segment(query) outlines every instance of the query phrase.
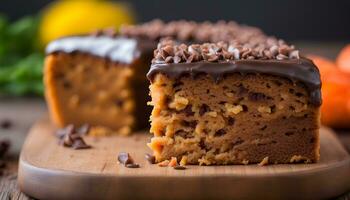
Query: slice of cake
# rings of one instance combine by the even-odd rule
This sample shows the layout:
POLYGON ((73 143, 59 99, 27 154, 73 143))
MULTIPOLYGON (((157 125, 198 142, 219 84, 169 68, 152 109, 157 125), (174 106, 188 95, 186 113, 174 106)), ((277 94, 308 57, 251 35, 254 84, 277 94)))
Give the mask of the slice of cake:
POLYGON ((56 125, 61 126, 72 124, 79 126, 87 123, 92 125, 92 132, 96 134, 110 133, 109 129, 124 134, 129 133, 132 128, 142 129, 147 127, 151 107, 145 106, 148 99, 148 82, 146 75, 153 56, 153 51, 157 46, 158 40, 164 37, 170 37, 182 41, 206 41, 211 42, 221 40, 227 40, 235 36, 240 38, 242 30, 249 30, 250 35, 258 34, 259 30, 248 26, 239 28, 235 22, 199 23, 188 21, 177 21, 164 23, 158 19, 145 24, 125 26, 121 28, 119 35, 112 29, 97 32, 91 35, 73 36, 59 39, 49 44, 46 50, 47 54, 44 78, 46 97, 52 120, 56 125))
POLYGON ((186 45, 167 40, 162 41, 154 53, 154 58, 148 76, 151 82, 150 91, 152 99, 150 103, 153 107, 151 118, 151 132, 154 136, 148 145, 153 151, 157 162, 169 160, 173 157, 188 164, 212 165, 217 164, 242 164, 257 163, 264 164, 273 163, 316 162, 319 158, 319 137, 321 96, 320 91, 321 85, 319 72, 315 65, 310 60, 299 57, 299 51, 288 45, 284 42, 261 34, 243 39, 236 38, 231 42, 224 42, 186 45))
POLYGON ((121 134, 129 134, 132 128, 143 128, 147 127, 148 112, 146 106, 148 91, 148 82, 145 76, 149 68, 153 49, 156 45, 155 41, 117 36, 112 32, 101 32, 91 35, 75 36, 58 39, 49 44, 46 50, 47 55, 45 63, 45 71, 44 75, 45 91, 46 98, 53 122, 59 126, 70 124, 78 126, 86 124, 93 126, 96 134, 105 134, 107 130, 116 131, 121 134), (138 115, 134 114, 137 109, 138 115))

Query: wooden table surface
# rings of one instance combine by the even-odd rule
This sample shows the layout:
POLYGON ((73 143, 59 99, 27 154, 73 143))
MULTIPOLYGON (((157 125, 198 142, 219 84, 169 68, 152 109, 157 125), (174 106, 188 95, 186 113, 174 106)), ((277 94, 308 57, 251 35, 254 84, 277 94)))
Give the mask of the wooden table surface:
MULTIPOLYGON (((31 199, 29 197, 19 191, 17 183, 17 175, 18 159, 21 147, 29 129, 34 122, 44 116, 47 112, 46 106, 44 100, 40 98, 18 98, 0 97, 0 122, 3 120, 9 120, 12 122, 12 126, 8 129, 0 129, 0 139, 6 138, 10 140, 12 144, 10 149, 5 158, 7 165, 2 176, 0 176, 0 199, 31 199)), ((327 44, 298 42, 297 45, 307 53, 313 53, 326 56, 332 58, 334 58, 339 50, 344 44, 340 43, 331 43, 327 44)), ((350 129, 348 130, 336 130, 340 139, 348 151, 350 152, 350 129)), ((347 193, 334 198, 336 199, 350 200, 350 191, 347 193)))

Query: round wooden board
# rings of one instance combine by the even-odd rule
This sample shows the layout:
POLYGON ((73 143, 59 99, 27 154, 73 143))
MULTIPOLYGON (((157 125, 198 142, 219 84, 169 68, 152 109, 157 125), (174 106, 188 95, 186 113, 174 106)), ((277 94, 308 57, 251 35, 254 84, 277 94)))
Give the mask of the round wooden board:
POLYGON ((130 137, 115 136, 100 138, 87 137, 86 142, 92 145, 93 149, 81 150, 75 150, 59 146, 53 134, 54 128, 48 120, 43 120, 36 123, 31 130, 25 142, 20 156, 18 180, 21 190, 28 195, 40 199, 262 199, 322 199, 336 196, 350 190, 350 157, 331 130, 326 128, 321 128, 321 159, 319 163, 313 164, 294 164, 259 166, 255 165, 207 166, 190 166, 185 170, 175 170, 171 168, 162 168, 155 165, 148 164, 144 158, 144 153, 151 153, 145 144, 150 139, 150 134, 144 133, 135 134, 130 137), (141 168, 135 169, 126 168, 117 163, 117 154, 122 151, 129 152, 137 163, 141 163, 141 168))

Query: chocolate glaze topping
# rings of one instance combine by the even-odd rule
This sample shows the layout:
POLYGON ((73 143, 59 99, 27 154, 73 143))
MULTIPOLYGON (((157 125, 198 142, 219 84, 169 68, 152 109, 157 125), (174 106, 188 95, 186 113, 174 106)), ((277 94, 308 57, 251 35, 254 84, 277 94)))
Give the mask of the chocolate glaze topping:
POLYGON ((99 35, 96 36, 92 35, 84 35, 80 36, 74 36, 61 38, 54 41, 49 44, 46 49, 46 54, 50 54, 59 52, 70 53, 78 52, 87 53, 91 54, 95 56, 106 58, 114 62, 129 64, 144 54, 150 54, 156 46, 156 44, 154 41, 146 40, 142 40, 134 38, 128 38, 119 36, 99 35))
POLYGON ((171 78, 179 78, 185 75, 189 75, 193 78, 200 74, 208 74, 213 78, 216 83, 223 79, 226 75, 234 73, 248 74, 249 73, 257 73, 274 75, 283 77, 295 81, 299 81, 304 84, 310 95, 310 103, 316 106, 320 106, 322 102, 321 95, 321 84, 319 71, 312 61, 305 58, 299 58, 301 59, 277 60, 234 60, 226 62, 218 62, 216 63, 205 61, 189 63, 180 63, 152 64, 147 76, 150 81, 153 81, 154 75, 158 73, 164 74, 171 78))

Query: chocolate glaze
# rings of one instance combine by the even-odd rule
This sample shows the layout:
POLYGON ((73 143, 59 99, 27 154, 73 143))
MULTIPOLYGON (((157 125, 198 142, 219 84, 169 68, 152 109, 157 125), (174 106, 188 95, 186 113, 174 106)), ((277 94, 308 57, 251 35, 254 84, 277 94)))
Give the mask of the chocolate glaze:
POLYGON ((54 41, 49 44, 46 49, 46 54, 50 54, 60 52, 69 53, 73 53, 78 52, 87 53, 96 56, 106 58, 114 62, 128 64, 132 63, 135 59, 139 58, 145 54, 150 54, 157 45, 155 41, 138 39, 134 38, 129 38, 120 36, 114 37, 103 35, 99 36, 85 35, 75 36, 61 38, 54 41))
POLYGON ((217 84, 225 75, 235 73, 247 74, 248 73, 259 73, 279 76, 293 80, 299 81, 304 84, 310 95, 310 103, 316 106, 320 106, 322 102, 321 93, 321 86, 320 75, 317 67, 313 63, 312 61, 305 58, 300 59, 282 60, 240 60, 216 63, 206 62, 205 61, 192 63, 180 63, 176 64, 172 63, 164 64, 152 64, 147 76, 150 81, 153 81, 154 75, 158 73, 164 74, 171 78, 178 78, 184 75, 190 75, 193 79, 199 74, 207 74, 211 76, 217 84))

